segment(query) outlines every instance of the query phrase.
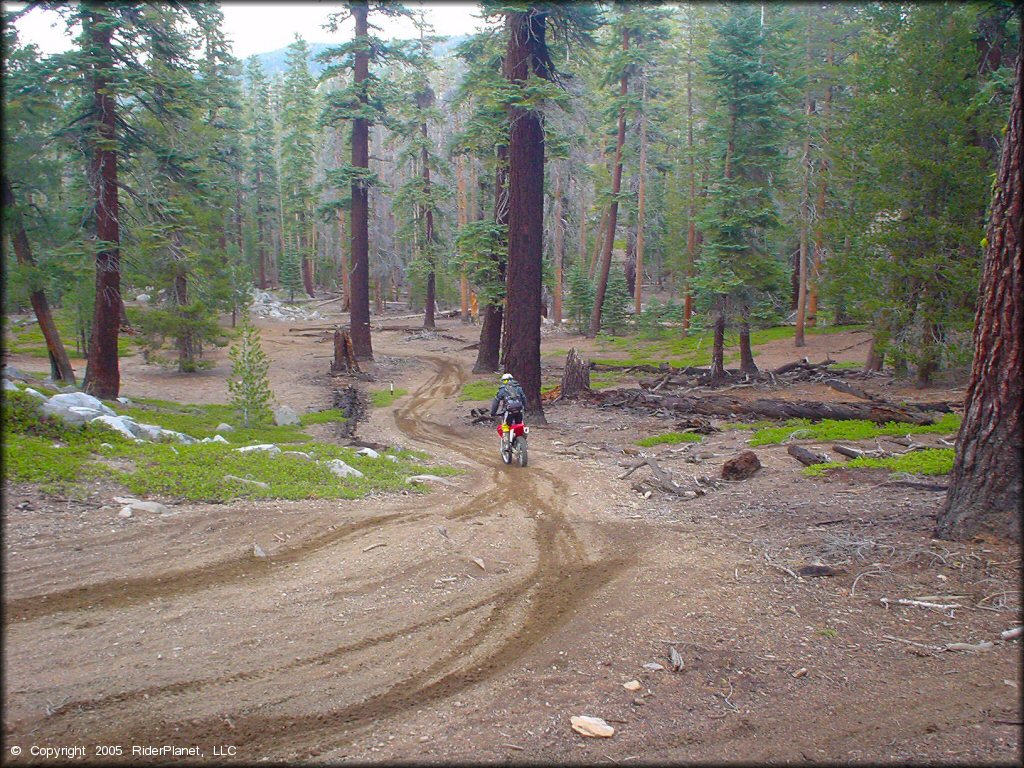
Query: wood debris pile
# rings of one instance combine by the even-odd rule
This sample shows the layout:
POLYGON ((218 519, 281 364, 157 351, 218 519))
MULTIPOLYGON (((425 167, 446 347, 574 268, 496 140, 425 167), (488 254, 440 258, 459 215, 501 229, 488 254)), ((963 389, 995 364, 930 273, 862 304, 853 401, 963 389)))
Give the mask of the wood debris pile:
MULTIPOLYGON (((751 375, 730 370, 731 384, 712 386, 709 369, 691 367, 679 369, 657 368, 653 366, 624 366, 622 370, 652 370, 660 372, 658 378, 643 380, 636 389, 618 389, 587 393, 586 400, 601 407, 614 407, 664 418, 676 418, 693 414, 722 417, 749 417, 774 419, 845 420, 854 419, 885 423, 889 421, 916 424, 932 424, 940 413, 949 413, 955 404, 946 402, 912 403, 893 403, 850 383, 845 379, 868 379, 876 375, 859 371, 829 370, 826 364, 813 364, 802 361, 788 364, 774 370, 751 375), (820 382, 860 400, 839 402, 795 401, 767 398, 743 399, 725 393, 740 388, 761 388, 772 390, 800 382, 820 382)), ((607 363, 594 368, 608 369, 607 363)))

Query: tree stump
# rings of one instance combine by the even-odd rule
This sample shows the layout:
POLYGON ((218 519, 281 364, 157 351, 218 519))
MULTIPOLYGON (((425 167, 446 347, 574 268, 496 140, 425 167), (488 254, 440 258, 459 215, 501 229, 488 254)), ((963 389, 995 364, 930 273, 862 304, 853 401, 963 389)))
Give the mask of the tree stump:
POLYGON ((338 329, 334 334, 334 358, 330 369, 332 374, 359 373, 360 371, 354 352, 353 345, 349 332, 338 329))
POLYGON ((561 397, 566 398, 577 398, 584 392, 590 390, 590 365, 588 360, 580 356, 575 348, 571 348, 567 356, 561 386, 561 397))

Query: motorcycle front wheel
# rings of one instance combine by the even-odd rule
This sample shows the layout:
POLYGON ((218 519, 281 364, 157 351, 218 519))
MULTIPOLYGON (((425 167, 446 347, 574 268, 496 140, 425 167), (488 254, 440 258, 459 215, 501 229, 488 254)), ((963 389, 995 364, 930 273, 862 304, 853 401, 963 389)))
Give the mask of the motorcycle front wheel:
POLYGON ((500 443, 499 450, 503 463, 508 464, 512 464, 513 453, 513 449, 511 443, 507 447, 500 443))

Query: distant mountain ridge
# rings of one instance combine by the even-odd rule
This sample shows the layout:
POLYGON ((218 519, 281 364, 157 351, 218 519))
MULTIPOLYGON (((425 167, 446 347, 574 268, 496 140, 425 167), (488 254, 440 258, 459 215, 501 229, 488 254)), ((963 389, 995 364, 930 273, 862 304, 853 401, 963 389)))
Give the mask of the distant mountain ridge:
MULTIPOLYGON (((287 65, 287 47, 283 47, 273 51, 255 54, 243 60, 243 64, 252 58, 258 59, 269 77, 285 72, 287 65)), ((343 42, 339 41, 330 43, 307 43, 310 50, 310 59, 309 64, 310 70, 314 77, 318 77, 324 70, 325 64, 315 58, 322 52, 343 42)), ((444 38, 435 44, 432 53, 435 58, 440 58, 447 55, 458 45, 469 38, 468 34, 444 38)))

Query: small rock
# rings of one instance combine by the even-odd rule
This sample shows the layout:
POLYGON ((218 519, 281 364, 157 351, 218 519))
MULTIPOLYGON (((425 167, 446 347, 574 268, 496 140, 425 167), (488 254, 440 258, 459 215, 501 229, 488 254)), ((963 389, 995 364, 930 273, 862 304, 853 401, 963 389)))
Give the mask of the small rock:
POLYGON ((229 432, 233 432, 235 428, 226 423, 221 423, 213 430, 218 433, 229 432))
POLYGON ((643 668, 652 671, 661 671, 665 669, 664 665, 654 662, 643 664, 643 668))
POLYGON ((362 472, 347 464, 343 461, 339 459, 333 459, 323 463, 333 474, 341 478, 350 477, 354 477, 359 478, 364 476, 362 472))
POLYGON ((629 691, 634 692, 639 690, 642 688, 642 684, 637 680, 632 680, 623 684, 623 688, 629 691))
POLYGON ((636 706, 642 706, 646 704, 646 702, 641 698, 635 698, 632 700, 632 704, 636 706))
POLYGON ((122 396, 116 397, 116 401, 122 405, 127 406, 131 406, 133 403, 129 398, 122 396))
POLYGON ((230 444, 222 435, 218 434, 208 438, 204 438, 199 442, 204 443, 211 443, 230 444))
POLYGON ((2 379, 2 387, 3 391, 10 391, 17 392, 21 389, 12 381, 6 378, 2 379))
POLYGON ((45 401, 47 399, 46 395, 45 395, 34 389, 30 387, 26 387, 23 391, 23 393, 37 399, 45 401))
POLYGON ((728 480, 741 480, 749 478, 761 468, 761 464, 756 454, 752 451, 746 450, 725 462, 722 467, 721 474, 722 478, 728 480))
POLYGON ((237 482, 252 485, 264 489, 268 489, 271 485, 268 483, 240 477, 228 474, 223 477, 224 482, 237 482))
POLYGON ((390 461, 393 463, 398 463, 398 458, 392 455, 388 454, 387 453, 384 457, 385 459, 390 461))
POLYGON ((435 482, 443 484, 450 484, 448 480, 435 475, 427 474, 417 475, 408 477, 405 482, 408 484, 418 484, 431 482, 435 482))
POLYGON ((253 543, 253 553, 255 557, 260 558, 266 558, 267 556, 264 550, 260 547, 258 543, 253 543))
POLYGON ((313 457, 308 453, 300 451, 283 451, 281 455, 287 457, 299 459, 307 461, 312 461, 313 457))
POLYGON ((355 452, 359 455, 364 456, 375 459, 379 458, 380 454, 376 451, 368 447, 364 447, 355 452))
POLYGON ((588 737, 609 738, 614 735, 614 728, 604 721, 603 719, 589 716, 573 716, 571 719, 571 726, 574 731, 588 737))
POLYGON ((133 511, 131 506, 123 506, 119 513, 119 517, 127 519, 133 517, 133 511))
POLYGON ((801 678, 807 675, 809 669, 802 667, 791 674, 795 678, 801 678))
POLYGON ((141 501, 133 497, 113 497, 113 501, 116 503, 129 505, 138 503, 141 501))
POLYGON ((482 570, 487 571, 483 560, 476 557, 471 557, 472 561, 482 570))
POLYGON ((145 293, 141 293, 136 297, 136 301, 143 304, 147 303, 151 300, 151 296, 145 293))
POLYGON ((301 423, 298 415, 295 410, 287 406, 281 406, 273 410, 274 418, 274 424, 279 426, 290 425, 297 425, 301 423))
POLYGON ((170 508, 158 502, 148 501, 132 501, 129 506, 134 511, 147 512, 164 516, 172 514, 170 508))
POLYGON ((255 451, 264 451, 274 455, 281 453, 281 449, 277 445, 271 444, 256 444, 258 445, 246 446, 234 449, 237 452, 245 453, 255 451))

